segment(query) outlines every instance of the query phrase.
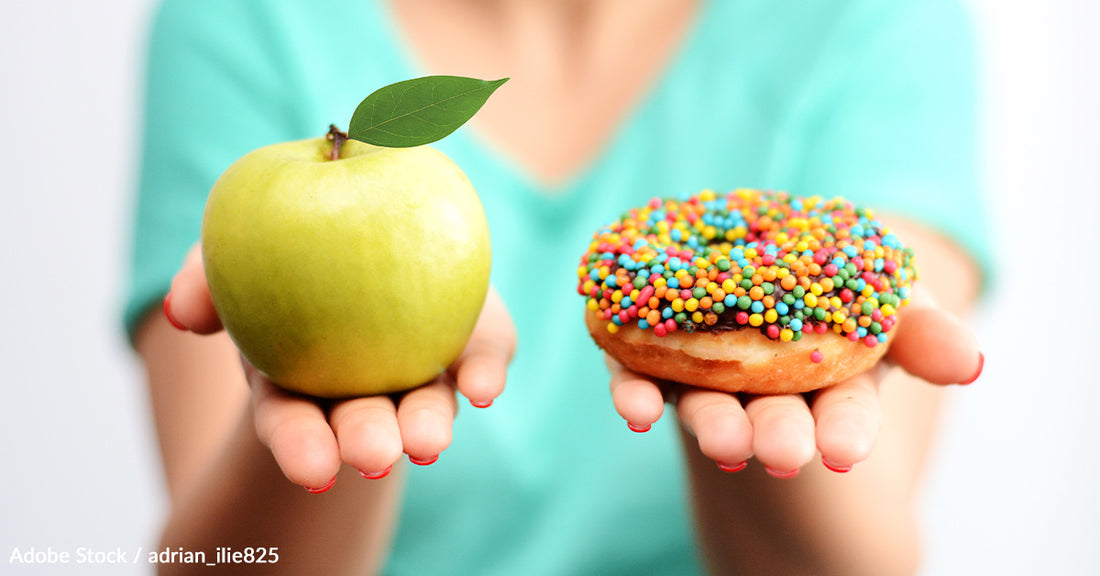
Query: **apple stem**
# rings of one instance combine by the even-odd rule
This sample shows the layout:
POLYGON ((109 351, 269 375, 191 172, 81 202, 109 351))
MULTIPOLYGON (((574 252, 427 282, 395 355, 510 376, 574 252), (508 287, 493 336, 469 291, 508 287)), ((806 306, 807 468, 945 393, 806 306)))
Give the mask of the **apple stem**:
POLYGON ((326 136, 330 140, 334 143, 330 155, 330 160, 338 160, 340 157, 340 151, 344 142, 348 140, 348 136, 347 133, 340 131, 334 124, 330 124, 330 129, 326 136))

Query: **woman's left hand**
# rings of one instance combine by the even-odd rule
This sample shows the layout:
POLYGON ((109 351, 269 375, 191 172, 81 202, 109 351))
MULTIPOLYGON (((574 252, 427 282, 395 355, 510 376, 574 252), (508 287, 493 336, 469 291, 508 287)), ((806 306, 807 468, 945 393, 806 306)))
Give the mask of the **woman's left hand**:
POLYGON ((675 405, 681 425, 698 440, 700 451, 727 471, 741 470, 753 456, 775 477, 792 477, 819 452, 825 466, 842 473, 869 457, 879 432, 882 414, 877 388, 893 364, 932 384, 972 383, 980 374, 984 360, 975 337, 966 325, 936 304, 918 286, 910 303, 899 311, 900 319, 885 358, 869 371, 808 394, 754 396, 713 391, 653 379, 638 374, 607 358, 611 373, 610 387, 615 408, 634 430, 645 431, 661 417, 666 400, 675 405))

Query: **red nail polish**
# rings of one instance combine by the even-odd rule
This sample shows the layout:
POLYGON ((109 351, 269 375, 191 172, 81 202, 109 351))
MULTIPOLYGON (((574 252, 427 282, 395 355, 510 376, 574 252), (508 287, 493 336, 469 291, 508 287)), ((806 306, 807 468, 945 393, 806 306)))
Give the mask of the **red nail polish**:
POLYGON ((335 475, 325 486, 319 488, 315 488, 305 487, 306 491, 312 494, 319 494, 325 492, 331 488, 332 488, 336 481, 335 475))
POLYGON ((825 467, 834 472, 841 473, 847 473, 852 469, 852 465, 846 466, 842 466, 833 464, 823 457, 822 462, 825 467))
POLYGON ((784 479, 792 478, 796 476, 801 471, 797 468, 789 471, 780 471, 766 466, 765 468, 768 474, 774 477, 784 479))
POLYGON ((650 430, 652 425, 651 424, 647 424, 643 426, 636 426, 628 422, 629 429, 637 433, 642 433, 646 432, 650 430))
POLYGON ((181 331, 188 331, 187 327, 179 323, 172 315, 170 308, 171 296, 171 291, 165 297, 163 304, 164 313, 167 319, 174 328, 181 331))
POLYGON ((489 400, 488 402, 481 403, 471 400, 471 405, 477 408, 488 408, 493 404, 493 400, 489 400))
POLYGON ((976 372, 971 378, 966 381, 958 383, 961 385, 968 385, 976 381, 980 376, 983 370, 984 366, 984 354, 979 353, 979 364, 978 368, 976 372))
POLYGON ((438 455, 433 456, 427 459, 422 459, 416 458, 409 454, 409 461, 414 464, 421 466, 426 466, 432 464, 438 460, 438 455))
POLYGON ((392 470, 392 464, 383 470, 379 472, 373 473, 369 473, 359 470, 360 475, 364 478, 369 479, 380 479, 386 477, 392 470))
POLYGON ((734 465, 726 465, 721 463, 717 463, 718 468, 723 472, 732 473, 739 472, 747 467, 747 460, 734 465))

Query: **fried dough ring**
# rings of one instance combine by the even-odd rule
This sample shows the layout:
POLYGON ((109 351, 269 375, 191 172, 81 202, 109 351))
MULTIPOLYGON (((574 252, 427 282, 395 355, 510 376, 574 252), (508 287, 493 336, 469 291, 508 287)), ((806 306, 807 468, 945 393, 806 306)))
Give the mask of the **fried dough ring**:
POLYGON ((842 381, 871 368, 885 353, 899 308, 906 304, 917 275, 912 253, 873 213, 842 198, 794 197, 784 192, 739 189, 720 196, 709 189, 683 200, 652 198, 646 205, 629 210, 619 220, 597 231, 579 263, 577 292, 586 299, 586 324, 594 342, 627 368, 652 377, 728 392, 782 394, 806 392, 842 381))

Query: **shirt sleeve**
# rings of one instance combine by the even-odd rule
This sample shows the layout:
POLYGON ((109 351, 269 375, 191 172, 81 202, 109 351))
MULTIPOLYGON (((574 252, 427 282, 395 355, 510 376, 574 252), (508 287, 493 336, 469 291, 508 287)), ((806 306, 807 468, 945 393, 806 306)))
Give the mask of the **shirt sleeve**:
POLYGON ((256 13, 255 2, 223 2, 219 0, 168 0, 158 7, 151 29, 146 66, 141 162, 132 227, 131 263, 124 312, 125 329, 131 338, 147 311, 163 298, 187 250, 198 241, 206 196, 219 175, 235 160, 256 147, 286 139, 295 125, 294 108, 287 105, 287 92, 271 19, 256 13))
POLYGON ((822 96, 806 103, 797 119, 801 133, 810 135, 790 160, 797 163, 792 172, 800 176, 795 188, 828 197, 842 196, 879 211, 897 213, 924 223, 954 241, 978 264, 987 285, 992 269, 978 172, 976 102, 977 72, 969 18, 961 6, 951 0, 929 0, 910 2, 868 2, 865 9, 835 32, 829 57, 819 67, 815 93, 822 96))

